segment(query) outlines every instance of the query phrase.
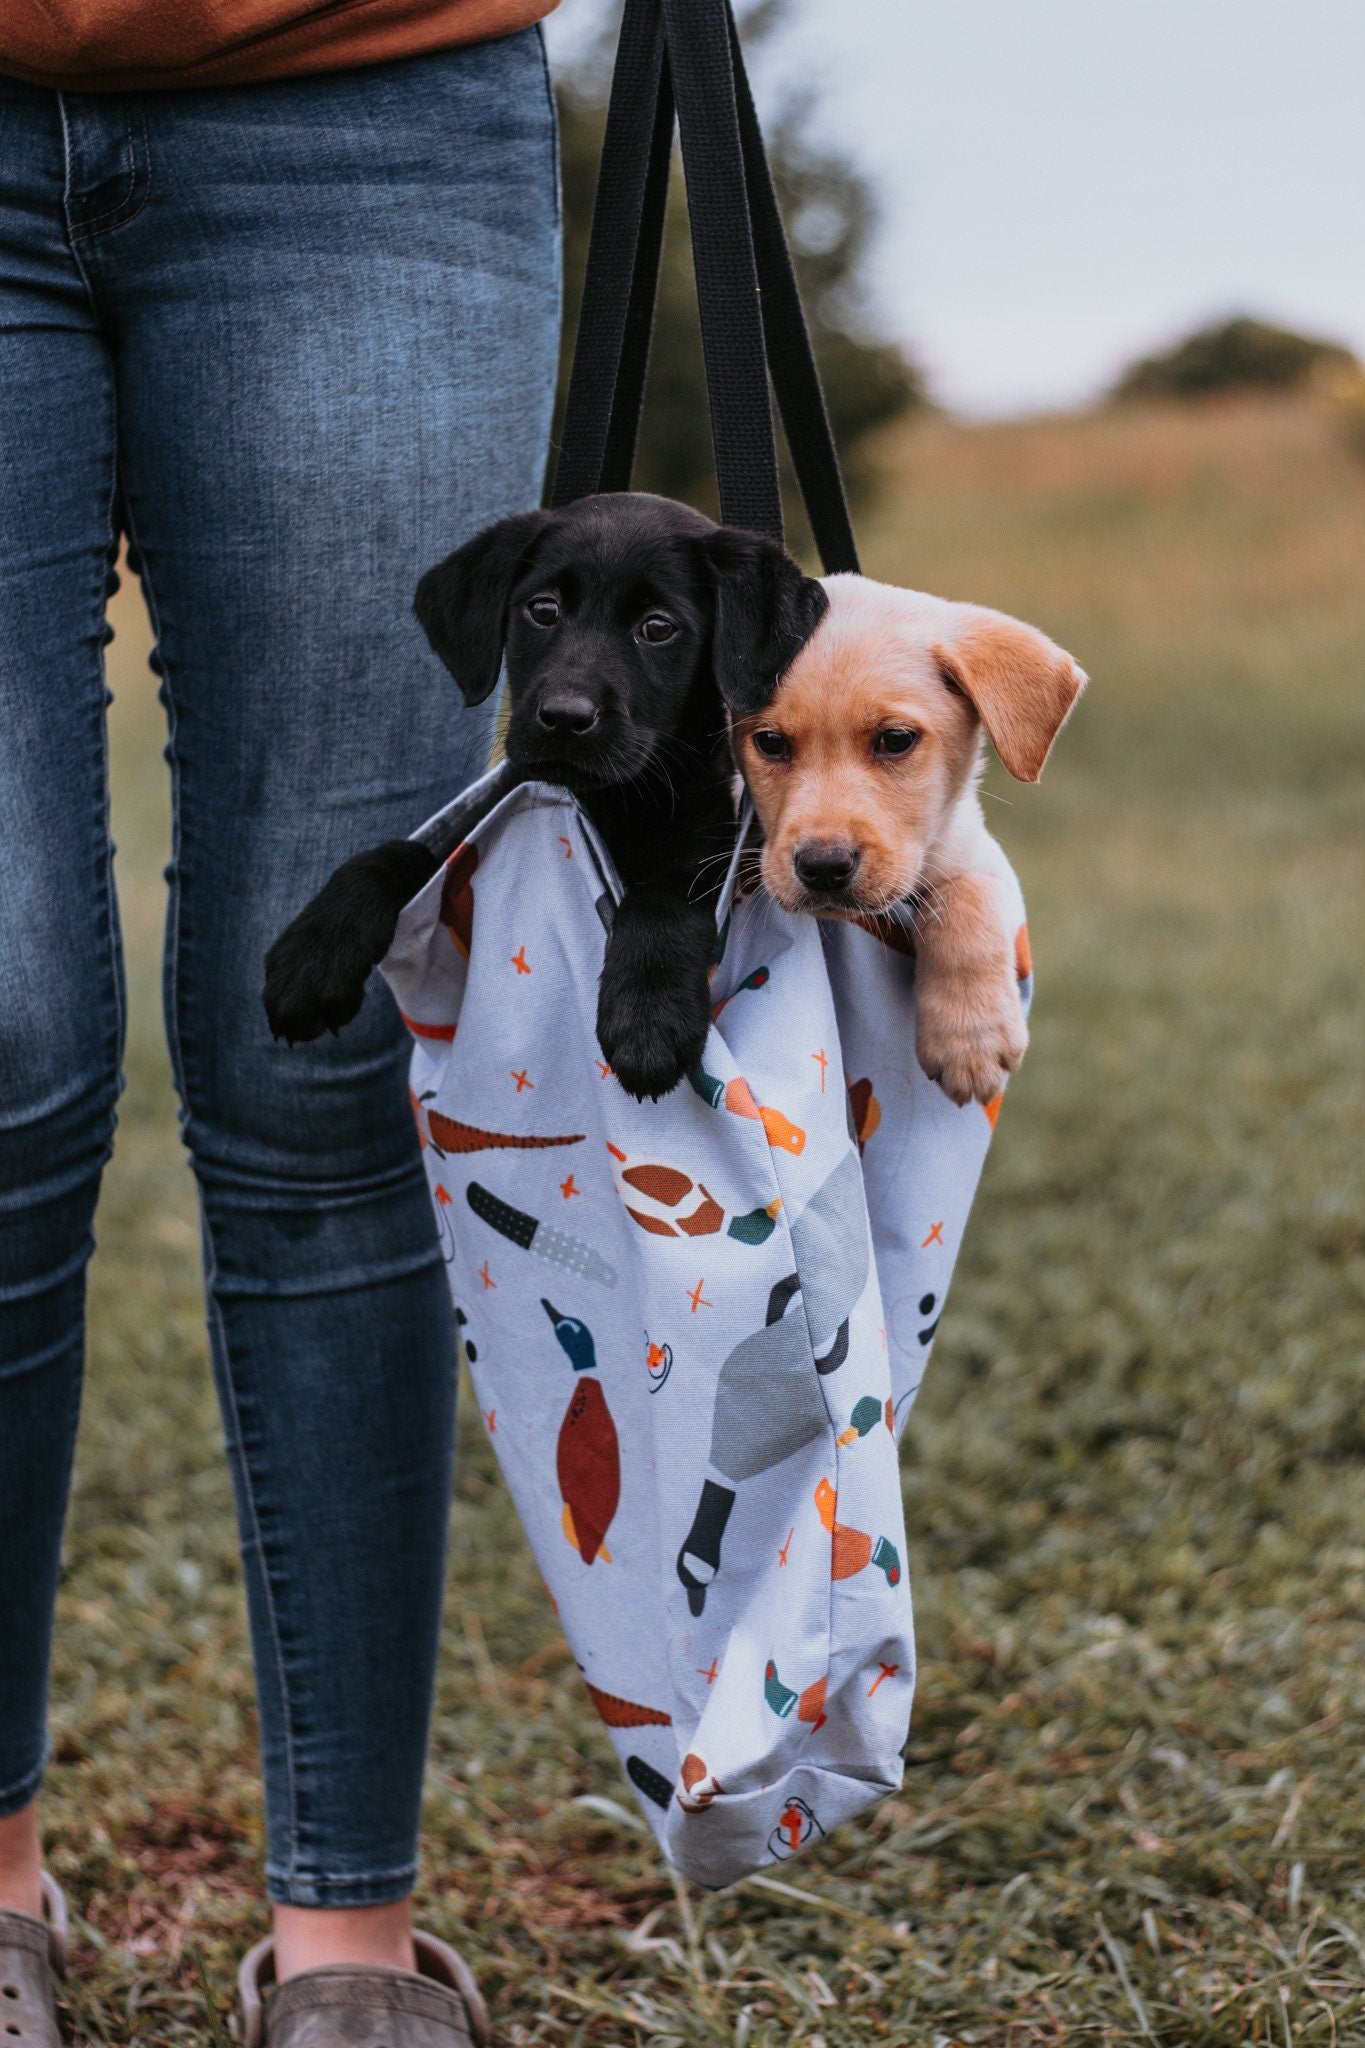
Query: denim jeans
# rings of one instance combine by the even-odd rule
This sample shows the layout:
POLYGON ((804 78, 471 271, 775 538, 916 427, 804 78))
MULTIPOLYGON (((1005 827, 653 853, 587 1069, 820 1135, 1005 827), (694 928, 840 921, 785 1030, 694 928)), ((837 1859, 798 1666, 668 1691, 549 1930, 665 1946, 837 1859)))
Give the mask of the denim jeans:
POLYGON ((500 41, 324 77, 218 90, 86 97, 0 80, 0 1814, 27 1804, 42 1780, 52 1619, 82 1371, 84 1274, 119 1086, 124 998, 107 811, 103 608, 119 529, 126 531, 154 620, 174 783, 174 842, 165 966, 165 1018, 202 1213, 211 1346, 237 1500, 259 1696, 272 1897, 306 1906, 395 1900, 411 1889, 446 1549, 455 1359, 451 1312, 405 1094, 406 1038, 379 983, 344 1034, 301 1049, 272 1044, 259 998, 266 945, 348 853, 411 829, 485 764, 493 706, 465 711, 410 614, 417 575, 482 523, 539 499, 559 326, 558 202, 553 110, 537 31, 500 41))

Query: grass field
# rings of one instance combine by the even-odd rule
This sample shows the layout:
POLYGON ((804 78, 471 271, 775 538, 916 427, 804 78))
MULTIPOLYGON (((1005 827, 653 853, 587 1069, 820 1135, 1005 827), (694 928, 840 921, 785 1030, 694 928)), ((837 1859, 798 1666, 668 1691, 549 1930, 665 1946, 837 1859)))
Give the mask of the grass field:
MULTIPOLYGON (((904 1793, 768 1885, 708 1897, 673 1885, 627 1813, 573 1802, 621 1789, 477 1427, 463 1428, 446 1641, 431 1773, 423 1916, 477 1965, 508 2042, 831 2048, 854 2043, 1365 2044, 1365 1529, 1360 1101, 1365 474, 1313 408, 1287 405, 909 430, 885 449, 886 507, 865 537, 870 572, 1020 611, 1071 647, 1094 679, 1040 791, 1016 792, 994 775, 991 814, 1028 891, 1039 987, 1030 1060, 1010 1094, 903 1467, 922 1664, 904 1793)), ((157 711, 135 610, 124 593, 114 659, 118 838, 134 1000, 128 1088, 93 1280, 90 1382, 61 1613, 50 1853, 83 1918, 72 2024, 82 2040, 149 2047, 224 2039, 235 1953, 263 1927, 249 1676, 226 1479, 204 1357, 191 1183, 177 1145, 155 993, 164 834, 157 711)))

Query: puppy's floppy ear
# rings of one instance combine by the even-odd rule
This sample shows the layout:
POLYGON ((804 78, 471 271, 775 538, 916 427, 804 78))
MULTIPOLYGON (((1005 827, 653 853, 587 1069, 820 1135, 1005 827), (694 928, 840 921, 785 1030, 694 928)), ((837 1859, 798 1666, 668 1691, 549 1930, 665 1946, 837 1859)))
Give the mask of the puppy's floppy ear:
POLYGON ((828 598, 820 582, 805 575, 785 549, 770 539, 738 528, 720 527, 701 541, 702 551, 712 573, 715 595, 713 661, 719 689, 727 708, 738 717, 761 711, 771 700, 779 679, 808 640, 828 608, 828 598))
POLYGON ((1019 781, 1037 782, 1053 743, 1088 678, 1071 656, 1038 630, 1005 615, 984 608, 962 607, 963 626, 949 641, 930 650, 948 687, 967 699, 976 710, 1004 767, 1019 781))
POLYGON ((509 593, 534 543, 555 515, 542 509, 512 515, 487 527, 422 576, 415 595, 414 611, 433 649, 455 679, 468 705, 479 704, 488 698, 497 684, 505 638, 509 593))

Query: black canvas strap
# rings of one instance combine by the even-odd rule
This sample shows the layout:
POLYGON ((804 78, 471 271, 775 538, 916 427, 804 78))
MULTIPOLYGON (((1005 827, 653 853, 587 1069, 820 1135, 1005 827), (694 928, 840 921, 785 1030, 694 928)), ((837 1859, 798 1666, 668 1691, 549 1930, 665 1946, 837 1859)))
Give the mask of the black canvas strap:
POLYGON ((674 106, 659 0, 626 0, 601 154, 573 363, 549 503, 558 506, 594 492, 629 490, 649 351, 664 226, 674 123, 674 106))
POLYGON ((749 215, 725 0, 661 0, 676 93, 721 515, 725 521, 782 539, 782 513, 754 245, 749 215))
POLYGON ((824 401, 729 0, 627 0, 604 138, 580 321, 551 502, 559 505, 592 491, 629 489, 646 371, 667 197, 675 93, 683 153, 721 514, 725 521, 782 538, 781 503, 768 381, 770 375, 821 560, 828 572, 857 568, 857 556, 824 401))
POLYGON ((858 572, 859 564, 836 448, 761 131, 732 14, 729 23, 746 186, 755 247, 767 359, 791 459, 825 573, 858 572))

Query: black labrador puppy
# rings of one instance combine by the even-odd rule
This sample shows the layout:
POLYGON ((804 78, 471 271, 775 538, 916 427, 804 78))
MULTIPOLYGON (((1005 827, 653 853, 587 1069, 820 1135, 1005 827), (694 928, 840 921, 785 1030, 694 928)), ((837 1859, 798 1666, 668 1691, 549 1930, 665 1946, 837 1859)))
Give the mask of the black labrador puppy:
MULTIPOLYGON (((724 707, 738 714, 760 709, 825 612, 826 594, 774 541, 712 522, 681 503, 642 494, 602 494, 557 510, 517 514, 486 528, 421 579, 414 607, 432 645, 471 706, 489 698, 506 661, 508 781, 537 779, 570 789, 601 834, 625 888, 607 944, 596 1018, 601 1049, 622 1084, 638 1100, 669 1092, 701 1059, 709 1023, 708 976, 715 948, 714 908, 735 828, 724 707)), ((274 1035, 296 1042, 339 1028, 358 1012, 369 972, 389 948, 401 908, 439 866, 439 854, 414 839, 387 842, 346 862, 271 948, 266 961, 265 1007, 274 1035)))

